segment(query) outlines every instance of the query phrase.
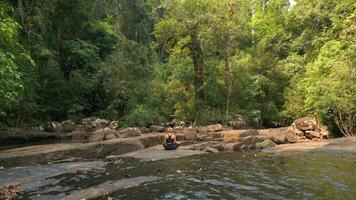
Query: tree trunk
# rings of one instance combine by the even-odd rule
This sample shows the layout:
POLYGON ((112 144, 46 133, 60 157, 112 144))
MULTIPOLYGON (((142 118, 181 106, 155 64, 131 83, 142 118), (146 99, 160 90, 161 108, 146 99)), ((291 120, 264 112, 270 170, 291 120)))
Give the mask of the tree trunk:
POLYGON ((190 55, 193 61, 194 68, 195 88, 195 93, 197 98, 202 100, 203 98, 204 100, 204 94, 202 90, 202 87, 204 83, 204 71, 203 54, 201 46, 197 33, 196 29, 195 27, 190 35, 191 36, 190 51, 190 55))
POLYGON ((229 4, 228 7, 227 29, 227 40, 226 49, 225 68, 224 67, 225 75, 225 82, 227 91, 226 98, 226 119, 228 119, 229 115, 230 105, 230 101, 232 90, 232 85, 233 73, 231 65, 232 44, 233 40, 233 17, 235 13, 235 4, 229 4))

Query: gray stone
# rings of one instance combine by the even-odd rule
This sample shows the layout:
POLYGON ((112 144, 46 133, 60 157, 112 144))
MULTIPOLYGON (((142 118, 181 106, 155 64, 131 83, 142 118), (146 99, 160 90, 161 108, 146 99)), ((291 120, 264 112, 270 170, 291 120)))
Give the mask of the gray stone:
POLYGON ((67 121, 64 121, 61 123, 63 127, 63 131, 66 132, 71 132, 75 130, 76 128, 76 124, 70 120, 65 120, 67 121))
POLYGON ((202 151, 204 151, 210 153, 219 153, 219 150, 216 149, 212 147, 208 146, 202 151))
POLYGON ((150 129, 151 132, 164 132, 165 130, 166 129, 162 126, 156 125, 151 125, 149 129, 150 129))
POLYGON ((128 127, 130 128, 121 129, 117 134, 124 137, 132 137, 139 136, 141 134, 141 130, 139 128, 135 127, 131 128, 133 127, 128 127))

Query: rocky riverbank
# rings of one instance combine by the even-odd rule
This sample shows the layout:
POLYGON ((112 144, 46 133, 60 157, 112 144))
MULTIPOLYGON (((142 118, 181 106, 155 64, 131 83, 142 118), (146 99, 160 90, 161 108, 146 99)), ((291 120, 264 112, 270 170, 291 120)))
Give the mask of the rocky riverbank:
MULTIPOLYGON (((63 162, 68 161, 88 159, 98 159, 110 156, 120 155, 145 149, 162 143, 165 127, 158 125, 153 125, 148 128, 141 127, 117 128, 117 123, 97 118, 91 121, 85 120, 80 125, 67 121, 58 124, 53 123, 43 131, 21 131, 21 130, 2 132, 0 139, 3 145, 7 141, 13 141, 30 140, 34 138, 52 138, 61 142, 54 144, 36 145, 10 149, 0 150, 0 166, 10 167, 63 162)), ((322 147, 322 140, 326 145, 329 137, 328 132, 320 128, 312 118, 302 118, 295 121, 292 126, 286 127, 267 129, 251 129, 235 130, 236 127, 241 128, 241 126, 236 126, 237 122, 231 127, 225 127, 219 124, 195 127, 186 127, 179 125, 175 125, 174 127, 178 140, 181 141, 185 151, 182 155, 189 155, 189 151, 215 153, 223 151, 237 151, 254 150, 270 148, 280 152, 286 146, 294 143, 301 144, 299 148, 314 143, 322 147)))

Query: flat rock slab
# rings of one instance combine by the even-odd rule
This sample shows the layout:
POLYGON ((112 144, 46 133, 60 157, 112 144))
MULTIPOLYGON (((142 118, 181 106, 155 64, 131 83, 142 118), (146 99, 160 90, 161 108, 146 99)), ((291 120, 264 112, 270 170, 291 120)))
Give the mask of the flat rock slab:
POLYGON ((106 167, 107 163, 102 161, 94 161, 92 162, 77 162, 65 163, 46 165, 42 165, 26 167, 19 167, 0 170, 0 188, 7 185, 16 184, 21 184, 21 189, 24 191, 35 191, 47 184, 55 182, 55 179, 52 178, 67 173, 74 173, 78 171, 87 171, 103 169, 106 167))
POLYGON ((306 151, 341 151, 356 152, 356 137, 351 137, 347 138, 341 138, 325 140, 304 142, 291 144, 284 144, 269 148, 263 150, 263 152, 270 153, 281 153, 285 152, 306 151))
POLYGON ((0 151, 0 166, 10 167, 17 166, 23 166, 41 164, 47 164, 47 163, 74 157, 91 159, 96 158, 102 158, 109 155, 117 155, 134 151, 159 144, 163 141, 163 134, 158 133, 156 134, 146 134, 141 136, 129 138, 121 138, 99 142, 85 143, 56 144, 40 145, 24 147, 0 151))
POLYGON ((200 151, 196 150, 189 150, 189 146, 186 146, 182 147, 182 146, 175 150, 164 150, 163 146, 162 145, 158 145, 153 147, 136 151, 124 154, 117 156, 110 156, 106 158, 119 157, 128 157, 135 158, 141 161, 155 161, 159 160, 176 158, 189 156, 194 155, 206 154, 207 152, 200 151))
POLYGON ((73 200, 86 199, 98 197, 108 193, 110 193, 120 189, 125 189, 139 186, 145 183, 155 181, 159 179, 159 177, 151 176, 144 177, 127 178, 116 181, 108 181, 99 185, 76 191, 75 191, 68 195, 63 199, 68 200, 73 200))

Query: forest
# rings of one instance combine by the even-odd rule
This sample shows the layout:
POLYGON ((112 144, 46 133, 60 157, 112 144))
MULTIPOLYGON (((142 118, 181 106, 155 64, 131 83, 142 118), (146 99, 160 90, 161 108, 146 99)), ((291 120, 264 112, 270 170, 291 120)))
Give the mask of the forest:
POLYGON ((248 116, 265 127, 275 127, 289 125, 296 117, 311 116, 343 135, 352 135, 356 128, 356 5, 354 0, 298 0, 294 6, 288 0, 0 0, 0 127, 20 127, 37 126, 50 121, 72 120, 77 121, 84 117, 95 116, 119 121, 121 126, 141 126, 178 120, 201 124, 216 123, 226 123, 238 115, 248 116))

